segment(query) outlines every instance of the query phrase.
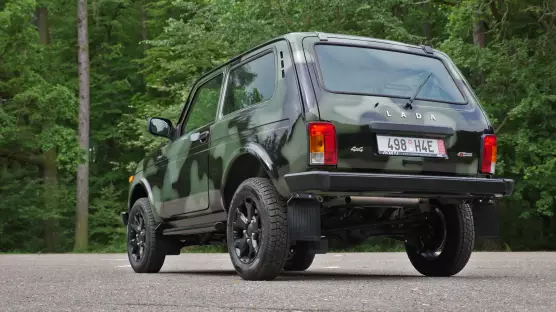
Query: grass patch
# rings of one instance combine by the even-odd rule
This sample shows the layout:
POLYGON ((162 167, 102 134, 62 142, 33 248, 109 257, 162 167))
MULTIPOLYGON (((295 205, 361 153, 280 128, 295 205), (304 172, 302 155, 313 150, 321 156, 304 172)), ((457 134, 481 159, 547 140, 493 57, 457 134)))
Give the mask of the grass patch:
POLYGON ((397 252, 406 251, 402 242, 387 238, 381 237, 371 237, 362 242, 361 244, 349 246, 343 246, 339 245, 335 242, 332 242, 330 248, 330 252, 397 252))
MULTIPOLYGON (((361 244, 347 247, 335 246, 334 245, 330 246, 330 252, 403 252, 405 249, 402 243, 391 239, 379 237, 373 237, 366 240, 361 244)), ((182 253, 227 253, 227 247, 224 245, 207 245, 203 246, 192 246, 182 248, 182 253)))
MULTIPOLYGON (((403 242, 381 237, 371 237, 359 245, 343 246, 337 242, 331 241, 329 247, 329 252, 340 252, 344 253, 357 252, 405 252, 403 242)), ((61 252, 56 253, 71 253, 75 254, 82 253, 127 253, 125 241, 117 244, 103 246, 96 244, 89 245, 89 250, 77 252, 73 251, 61 252)), ((477 238, 475 245, 474 251, 512 251, 508 246, 495 239, 487 239, 477 238)), ((227 247, 224 245, 205 245, 201 246, 191 246, 185 247, 180 251, 183 253, 227 253, 227 247)), ((0 254, 39 254, 42 252, 36 252, 25 250, 11 250, 9 251, 1 251, 0 254)))
POLYGON ((190 246, 182 248, 181 252, 184 253, 227 253, 227 247, 224 245, 205 245, 201 246, 190 246))
POLYGON ((26 251, 15 250, 11 250, 9 251, 1 251, 0 254, 6 255, 17 254, 34 254, 34 252, 26 251))
POLYGON ((406 249, 402 246, 404 245, 398 246, 383 246, 375 244, 371 244, 363 243, 363 244, 345 248, 334 248, 329 251, 332 252, 404 252, 405 250, 406 249))

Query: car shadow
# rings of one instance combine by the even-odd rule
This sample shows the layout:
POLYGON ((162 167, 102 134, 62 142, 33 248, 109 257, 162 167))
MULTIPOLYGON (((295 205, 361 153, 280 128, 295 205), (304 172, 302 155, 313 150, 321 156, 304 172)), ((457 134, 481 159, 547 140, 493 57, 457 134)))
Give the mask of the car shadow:
MULTIPOLYGON (((282 272, 276 279, 276 281, 287 281, 296 280, 300 281, 323 280, 367 280, 371 281, 384 280, 409 280, 438 279, 448 279, 479 280, 497 278, 497 276, 488 276, 482 275, 478 276, 460 275, 449 277, 428 277, 416 274, 417 275, 393 274, 383 274, 361 273, 355 272, 351 273, 343 272, 304 271, 306 272, 282 272)), ((227 277, 228 276, 238 276, 234 270, 181 270, 179 271, 166 271, 158 273, 160 274, 177 274, 190 275, 213 276, 227 277)))

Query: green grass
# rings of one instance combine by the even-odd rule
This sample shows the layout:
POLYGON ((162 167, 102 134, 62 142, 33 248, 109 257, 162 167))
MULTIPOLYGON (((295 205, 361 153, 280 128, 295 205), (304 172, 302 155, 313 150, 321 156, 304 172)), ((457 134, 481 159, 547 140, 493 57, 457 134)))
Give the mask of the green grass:
POLYGON ((227 253, 227 249, 226 246, 222 245, 207 245, 205 246, 193 246, 185 247, 180 251, 183 253, 227 253))
MULTIPOLYGON (((353 246, 339 246, 333 241, 329 247, 329 252, 401 252, 405 251, 404 247, 402 242, 380 237, 373 237, 368 239, 361 244, 353 246)), ((95 244, 89 246, 89 250, 82 252, 67 251, 62 253, 126 253, 125 241, 117 244, 104 246, 95 244)), ((506 244, 502 244, 495 240, 487 240, 477 238, 474 251, 512 251, 506 244)), ((181 252, 184 253, 227 253, 227 249, 225 245, 206 245, 202 246, 194 246, 184 247, 181 252)), ((40 253, 26 250, 12 250, 8 251, 1 251, 0 254, 35 254, 40 253)))
MULTIPOLYGON (((399 242, 390 239, 378 237, 368 239, 360 245, 346 247, 330 246, 330 252, 400 252, 405 251, 403 244, 399 242)), ((183 248, 181 253, 227 253, 227 248, 223 245, 208 245, 206 246, 192 246, 183 248)))

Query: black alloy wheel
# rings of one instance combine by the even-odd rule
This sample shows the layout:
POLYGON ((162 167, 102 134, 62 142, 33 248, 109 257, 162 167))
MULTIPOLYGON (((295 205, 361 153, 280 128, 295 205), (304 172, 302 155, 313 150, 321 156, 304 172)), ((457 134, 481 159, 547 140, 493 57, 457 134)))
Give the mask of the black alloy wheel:
POLYGON ((141 261, 144 257, 145 245, 146 237, 144 217, 138 212, 130 222, 130 230, 128 233, 128 239, 130 251, 131 256, 134 261, 141 261))
POLYGON ((465 267, 469 260, 473 250, 475 237, 473 217, 471 207, 468 203, 464 202, 458 205, 452 204, 440 205, 432 209, 424 229, 420 235, 415 235, 407 238, 405 245, 406 251, 410 261, 416 270, 422 274, 428 276, 451 276, 457 274, 465 267))
POLYGON ((165 260, 168 243, 164 237, 156 231, 158 224, 155 219, 149 200, 146 198, 140 198, 134 204, 129 213, 129 221, 127 227, 127 247, 129 262, 133 270, 138 273, 154 273, 159 272, 165 260))
POLYGON ((249 178, 240 185, 235 192, 229 207, 227 226, 227 247, 233 266, 240 277, 246 280, 272 280, 280 274, 286 262, 289 249, 289 234, 287 224, 287 205, 285 199, 280 196, 269 178, 249 178))
POLYGON ((261 221, 256 201, 254 201, 252 197, 248 196, 243 199, 243 200, 239 207, 236 208, 233 221, 233 233, 234 241, 233 243, 234 251, 240 261, 246 264, 252 263, 256 258, 260 248, 260 243, 262 239, 262 228, 260 227, 261 221))
POLYGON ((434 208, 427 217, 426 230, 423 232, 426 234, 418 236, 417 244, 417 248, 422 257, 429 260, 434 260, 440 256, 446 243, 446 223, 444 215, 438 208, 434 208))

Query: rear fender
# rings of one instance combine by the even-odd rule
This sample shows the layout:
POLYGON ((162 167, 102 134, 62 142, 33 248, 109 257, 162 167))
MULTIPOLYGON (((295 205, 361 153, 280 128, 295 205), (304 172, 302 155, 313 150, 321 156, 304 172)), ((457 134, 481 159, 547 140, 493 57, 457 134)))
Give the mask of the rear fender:
POLYGON ((278 175, 276 166, 273 162, 268 154, 263 147, 256 143, 250 142, 245 145, 246 146, 240 148, 232 154, 228 163, 224 171, 223 178, 220 191, 222 195, 222 198, 224 198, 225 190, 226 185, 229 180, 230 176, 230 172, 234 165, 237 160, 242 156, 247 154, 252 156, 256 158, 273 184, 281 195, 285 196, 288 194, 287 190, 281 188, 278 182, 278 175))

